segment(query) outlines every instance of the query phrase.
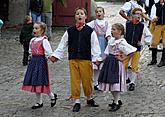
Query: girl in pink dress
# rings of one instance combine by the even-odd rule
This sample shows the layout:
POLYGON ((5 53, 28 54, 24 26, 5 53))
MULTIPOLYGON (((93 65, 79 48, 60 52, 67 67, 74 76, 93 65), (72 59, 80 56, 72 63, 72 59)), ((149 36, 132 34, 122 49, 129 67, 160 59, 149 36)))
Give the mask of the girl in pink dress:
POLYGON ((120 94, 121 92, 125 92, 126 90, 126 75, 125 68, 123 62, 127 55, 129 55, 137 50, 136 49, 136 48, 128 44, 124 38, 122 38, 122 36, 124 32, 124 27, 122 24, 118 23, 112 25, 111 34, 112 32, 112 37, 115 37, 111 39, 110 39, 104 53, 108 56, 105 58, 103 66, 100 72, 99 78, 98 80, 100 89, 103 91, 109 92, 110 91, 113 96, 114 100, 112 104, 110 104, 108 105, 112 108, 108 111, 115 111, 119 109, 122 104, 121 100, 119 100, 120 94))
POLYGON ((32 38, 30 42, 29 53, 31 53, 32 57, 32 58, 28 66, 23 83, 22 90, 33 92, 37 93, 36 94, 37 102, 33 107, 32 105, 32 109, 35 109, 43 107, 42 97, 41 93, 47 93, 51 100, 51 107, 53 107, 56 103, 57 96, 56 94, 51 92, 50 89, 49 75, 47 59, 49 59, 50 55, 52 54, 52 50, 49 42, 47 38, 44 34, 46 29, 46 24, 45 24, 42 22, 36 22, 33 27, 34 38, 32 38))

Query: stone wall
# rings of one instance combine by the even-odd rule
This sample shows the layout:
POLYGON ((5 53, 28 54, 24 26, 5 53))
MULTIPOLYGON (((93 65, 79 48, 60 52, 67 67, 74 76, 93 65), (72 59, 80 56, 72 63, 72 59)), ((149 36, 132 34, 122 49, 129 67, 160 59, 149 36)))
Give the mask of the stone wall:
POLYGON ((14 25, 21 24, 23 21, 25 14, 26 16, 27 10, 27 0, 9 0, 9 12, 8 10, 9 14, 9 19, 8 17, 9 21, 5 23, 9 24, 7 25, 14 25))

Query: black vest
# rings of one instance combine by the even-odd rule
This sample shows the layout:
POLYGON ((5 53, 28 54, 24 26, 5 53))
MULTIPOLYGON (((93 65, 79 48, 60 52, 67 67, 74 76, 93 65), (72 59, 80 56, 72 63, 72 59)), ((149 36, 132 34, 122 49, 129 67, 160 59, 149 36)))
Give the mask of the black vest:
POLYGON ((86 25, 79 31, 77 30, 75 26, 68 28, 67 33, 68 31, 68 46, 69 60, 72 59, 76 59, 91 60, 91 35, 93 31, 93 29, 86 25))
POLYGON ((139 46, 136 44, 140 41, 141 41, 142 36, 143 34, 144 24, 140 22, 139 24, 134 24, 130 21, 129 20, 126 24, 126 33, 125 38, 128 43, 133 46, 137 48, 137 51, 140 51, 141 50, 141 46, 139 46))
POLYGON ((158 18, 158 20, 156 24, 159 25, 164 25, 165 23, 165 5, 163 6, 159 3, 161 2, 159 2, 155 4, 156 8, 156 15, 158 18))

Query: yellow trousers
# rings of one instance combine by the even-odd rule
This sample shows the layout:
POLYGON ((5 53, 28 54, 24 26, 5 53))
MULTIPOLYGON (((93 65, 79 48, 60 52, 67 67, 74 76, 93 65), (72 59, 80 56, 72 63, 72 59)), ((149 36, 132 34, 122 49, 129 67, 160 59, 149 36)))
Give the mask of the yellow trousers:
POLYGON ((156 48, 158 44, 159 44, 161 39, 162 39, 163 47, 164 49, 165 47, 165 25, 156 25, 154 30, 153 33, 153 38, 152 45, 150 45, 154 48, 156 48))
POLYGON ((93 90, 93 83, 92 74, 93 76, 92 62, 88 60, 85 60, 76 59, 72 60, 69 60, 70 73, 71 81, 70 79, 71 83, 71 94, 73 99, 80 99, 80 94, 81 88, 80 84, 82 83, 82 86, 84 91, 84 95, 88 97, 91 96, 92 96, 93 90))
POLYGON ((131 67, 132 67, 132 72, 135 72, 138 73, 139 72, 139 67, 138 67, 138 64, 139 64, 139 59, 140 59, 140 51, 137 51, 132 54, 132 56, 129 56, 124 61, 125 68, 127 70, 128 69, 128 63, 129 63, 129 61, 131 60, 131 67), (131 59, 132 59, 132 60, 131 59))

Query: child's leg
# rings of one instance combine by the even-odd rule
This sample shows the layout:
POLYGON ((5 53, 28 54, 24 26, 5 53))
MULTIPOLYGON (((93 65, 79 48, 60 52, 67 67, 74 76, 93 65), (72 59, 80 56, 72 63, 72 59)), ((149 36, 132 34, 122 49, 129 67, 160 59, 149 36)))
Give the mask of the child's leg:
POLYGON ((48 95, 51 100, 51 107, 53 107, 56 103, 57 98, 57 94, 50 92, 48 95))
POLYGON ((112 93, 114 99, 114 103, 112 104, 111 105, 111 109, 108 111, 118 111, 116 110, 120 109, 121 104, 119 104, 119 102, 120 92, 118 91, 114 91, 110 92, 112 93))
POLYGON ((36 93, 36 103, 33 107, 32 105, 32 109, 35 109, 43 107, 42 96, 42 94, 40 93, 36 93))
POLYGON ((98 70, 94 69, 94 73, 93 77, 94 81, 94 90, 99 90, 98 85, 98 79, 100 72, 100 70, 98 70))
POLYGON ((36 102, 40 104, 42 104, 43 103, 42 98, 42 94, 40 93, 36 93, 36 102))
POLYGON ((118 105, 118 103, 120 96, 120 92, 116 91, 112 91, 111 93, 112 93, 114 99, 114 103, 118 105))

